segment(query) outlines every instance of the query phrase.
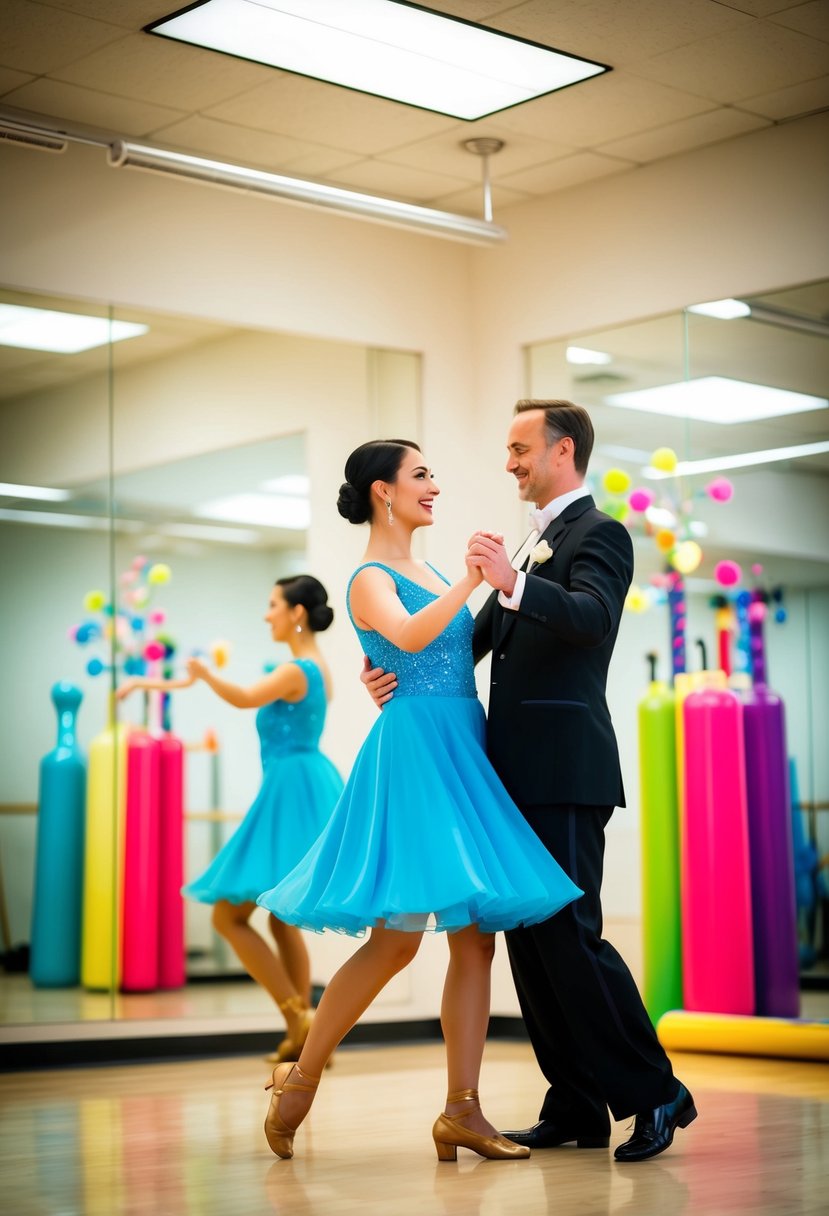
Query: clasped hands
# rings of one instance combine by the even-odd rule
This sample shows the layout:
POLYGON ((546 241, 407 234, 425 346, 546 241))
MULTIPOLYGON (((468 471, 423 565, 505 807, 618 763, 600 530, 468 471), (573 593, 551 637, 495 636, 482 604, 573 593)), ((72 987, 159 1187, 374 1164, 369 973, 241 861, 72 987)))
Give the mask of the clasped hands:
POLYGON ((512 595, 516 580, 516 572, 512 565, 504 545, 504 537, 499 533, 484 531, 476 531, 469 539, 465 561, 468 568, 475 568, 480 570, 483 579, 496 591, 502 591, 508 596, 512 595))

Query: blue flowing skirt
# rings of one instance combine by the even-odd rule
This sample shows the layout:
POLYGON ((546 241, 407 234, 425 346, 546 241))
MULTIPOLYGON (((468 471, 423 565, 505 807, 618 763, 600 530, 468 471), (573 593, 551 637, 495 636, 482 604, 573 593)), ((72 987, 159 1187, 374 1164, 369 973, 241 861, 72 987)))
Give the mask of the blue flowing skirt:
POLYGON ((183 894, 195 900, 211 904, 223 899, 237 904, 255 900, 259 894, 293 869, 304 856, 325 827, 343 787, 342 779, 331 761, 319 751, 299 751, 269 759, 259 793, 239 826, 202 874, 182 888, 183 894))
POLYGON ((324 831, 299 864, 277 884, 259 895, 258 903, 284 921, 317 931, 328 929, 359 936, 379 921, 399 931, 456 930, 475 923, 484 931, 493 932, 543 921, 582 894, 544 847, 507 794, 485 754, 485 716, 478 698, 397 696, 383 708, 359 753, 342 795, 324 831))

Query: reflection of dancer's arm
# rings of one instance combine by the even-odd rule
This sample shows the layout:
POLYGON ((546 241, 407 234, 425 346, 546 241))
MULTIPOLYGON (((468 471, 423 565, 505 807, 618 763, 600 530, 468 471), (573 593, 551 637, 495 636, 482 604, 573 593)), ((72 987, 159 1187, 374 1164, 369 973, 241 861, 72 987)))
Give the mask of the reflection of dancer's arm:
POLYGON ((193 680, 201 679, 223 700, 236 708, 258 708, 275 700, 297 701, 303 698, 307 691, 307 678, 298 665, 290 662, 281 665, 263 679, 248 687, 243 687, 224 679, 213 672, 200 659, 192 658, 187 661, 188 672, 193 680))
POLYGON ((388 574, 376 567, 366 567, 356 577, 351 586, 350 601, 353 616, 365 626, 379 633, 398 648, 408 653, 419 653, 443 632, 464 605, 472 591, 480 584, 482 577, 480 570, 475 567, 468 567, 466 575, 424 608, 413 614, 408 613, 398 596, 393 579, 388 574))
POLYGON ((134 691, 169 691, 191 687, 195 681, 195 676, 177 678, 169 678, 131 677, 121 683, 115 692, 117 700, 123 700, 134 691))

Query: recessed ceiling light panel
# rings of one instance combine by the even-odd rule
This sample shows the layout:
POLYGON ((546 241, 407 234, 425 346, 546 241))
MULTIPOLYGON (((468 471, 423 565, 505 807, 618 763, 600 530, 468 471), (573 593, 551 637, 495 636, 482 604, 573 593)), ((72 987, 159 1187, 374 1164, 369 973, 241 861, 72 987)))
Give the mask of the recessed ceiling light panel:
POLYGON ((695 379, 606 396, 604 404, 669 416, 688 418, 711 423, 726 424, 744 423, 829 407, 829 400, 795 392, 723 377, 704 377, 695 379))
POLYGON ((0 345, 65 354, 77 353, 146 333, 149 328, 145 325, 125 322, 111 321, 107 318, 14 305, 0 304, 0 345))
POLYGON ((205 0, 145 27, 148 32, 400 102, 471 121, 611 70, 603 65, 398 0, 205 0))

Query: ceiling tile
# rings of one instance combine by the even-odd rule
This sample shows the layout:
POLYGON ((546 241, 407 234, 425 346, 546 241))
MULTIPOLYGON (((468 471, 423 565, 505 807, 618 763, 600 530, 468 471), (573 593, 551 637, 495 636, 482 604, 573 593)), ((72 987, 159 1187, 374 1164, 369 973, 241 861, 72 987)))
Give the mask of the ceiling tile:
POLYGON ((506 129, 489 119, 477 123, 460 125, 431 138, 397 148, 387 153, 384 159, 426 170, 434 170, 475 182, 482 180, 481 157, 464 148, 464 141, 485 136, 503 139, 505 146, 489 158, 490 176, 494 180, 532 165, 553 160, 571 154, 574 149, 565 145, 537 139, 506 129))
POLYGON ((808 114, 829 107, 829 75, 824 77, 762 95, 741 100, 739 108, 777 120, 808 114))
POLYGON ((690 0, 669 4, 662 0, 555 0, 528 0, 488 20, 486 25, 618 68, 724 31, 749 25, 753 19, 735 10, 707 0, 690 0))
POLYGON ((115 135, 146 135, 158 126, 167 124, 182 116, 180 111, 143 102, 133 101, 45 78, 40 78, 20 88, 6 98, 8 102, 18 107, 48 115, 59 115, 64 119, 94 126, 115 135))
POLYGON ((206 111, 210 116, 318 143, 324 131, 326 144, 365 155, 373 155, 456 126, 458 120, 284 72, 266 83, 230 100, 212 106, 206 111))
POLYGON ((46 73, 68 64, 107 44, 124 38, 124 30, 101 20, 93 20, 26 0, 3 0, 2 17, 3 28, 0 43, 0 64, 36 74, 46 73))
MULTIPOLYGON (((436 209, 472 216, 477 219, 483 218, 483 201, 482 190, 469 187, 464 190, 437 197, 431 202, 436 209)), ((530 196, 528 192, 514 190, 493 184, 491 195, 494 223, 500 223, 500 212, 509 207, 527 201, 530 196)))
POLYGON ((35 78, 29 74, 12 69, 0 67, 0 96, 4 95, 35 78))
POLYGON ((588 147, 626 136, 654 126, 656 122, 668 123, 713 108, 711 102, 700 97, 622 72, 615 72, 501 113, 498 117, 499 125, 534 137, 581 147, 588 147))
POLYGON ((787 9, 796 7, 802 4, 804 0, 718 0, 719 3, 726 6, 757 17, 764 17, 787 9))
POLYGON ((427 6, 437 11, 475 23, 483 23, 488 18, 516 6, 508 0, 438 0, 438 3, 431 3, 427 6))
POLYGON ((274 70, 260 65, 144 34, 137 33, 80 60, 69 67, 52 73, 59 79, 138 100, 147 100, 185 112, 215 104, 271 78, 274 70))
POLYGON ((358 190, 394 196, 408 201, 427 202, 437 197, 463 188, 464 182, 456 178, 434 173, 430 173, 376 159, 367 159, 356 163, 337 172, 333 177, 337 184, 358 190))
POLYGON ((732 102, 773 89, 778 89, 824 75, 827 68, 826 45, 820 41, 763 21, 758 21, 747 29, 728 33, 650 59, 635 66, 637 75, 675 85, 722 102, 732 102))
POLYGON ((49 6, 99 19, 104 8, 107 21, 126 29, 134 31, 183 7, 171 0, 106 0, 105 4, 98 0, 48 0, 49 6))
POLYGON ((767 121, 758 116, 730 108, 721 108, 701 115, 697 115, 674 123, 603 145, 600 150, 605 153, 641 163, 649 162, 734 137, 768 125, 767 121))
MULTIPOLYGON (((251 164, 274 170, 280 169, 291 161, 319 150, 317 146, 285 136, 238 126, 199 115, 193 115, 167 126, 160 127, 154 132, 157 142, 201 155, 226 158, 234 163, 251 164)), ((354 160, 350 155, 342 154, 348 160, 354 160)))
POLYGON ((829 0, 810 0, 812 1, 782 12, 778 12, 769 17, 770 21, 829 43, 829 0))
POLYGON ((635 168, 634 164, 628 161, 585 151, 551 163, 522 171, 505 178, 502 185, 536 195, 541 195, 580 184, 587 181, 635 168))

